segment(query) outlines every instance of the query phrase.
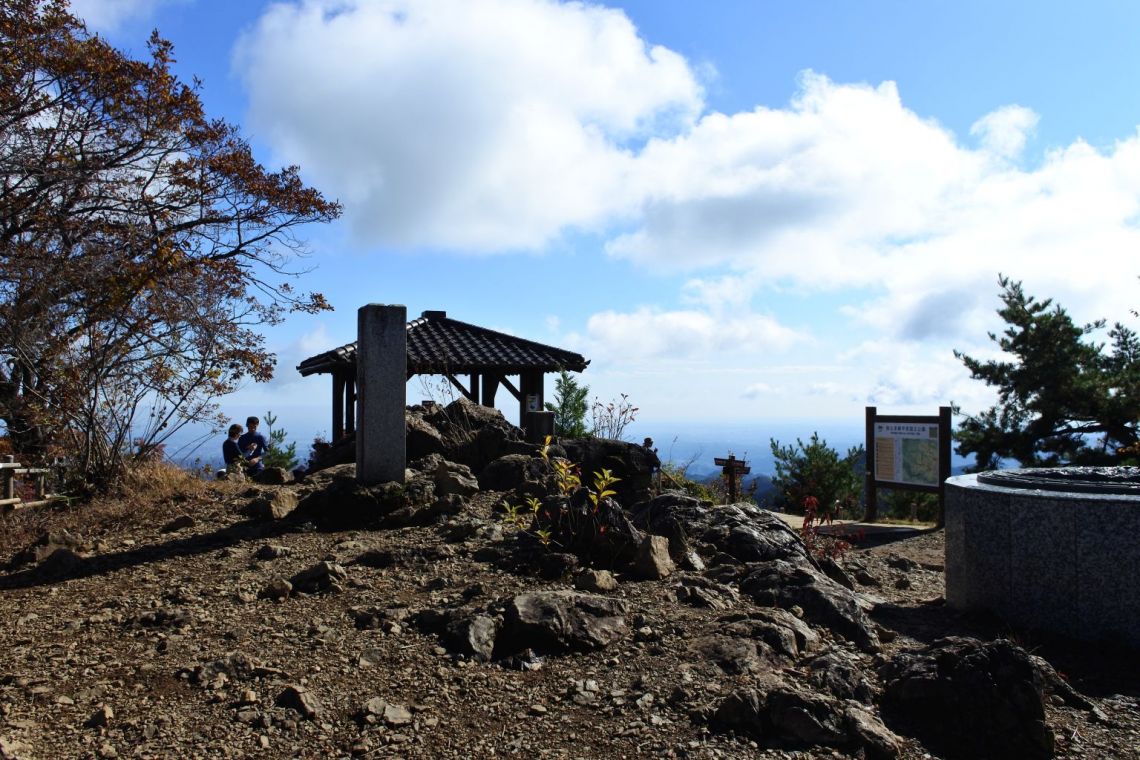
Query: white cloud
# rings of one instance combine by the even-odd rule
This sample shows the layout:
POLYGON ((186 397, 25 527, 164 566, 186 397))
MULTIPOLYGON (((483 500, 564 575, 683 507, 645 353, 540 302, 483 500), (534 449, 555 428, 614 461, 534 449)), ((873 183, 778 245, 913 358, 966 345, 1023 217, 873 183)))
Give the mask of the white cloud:
POLYGON ((1139 299, 1128 255, 1140 247, 1140 136, 1133 135, 1102 152, 1082 142, 1048 152, 1037 165, 1025 169, 1005 160, 1020 151, 1037 115, 1019 106, 1005 107, 978 121, 982 149, 962 145, 951 132, 905 108, 895 85, 844 85, 810 73, 803 77, 800 94, 785 108, 703 116, 690 132, 652 140, 636 159, 645 197, 637 226, 607 244, 610 253, 653 269, 732 271, 730 276, 705 275, 691 280, 685 294, 699 303, 719 298, 746 305, 759 290, 775 287, 819 291, 859 288, 871 295, 845 312, 863 324, 904 340, 962 341, 992 328, 998 273, 1024 281, 1030 293, 1054 297, 1083 321, 1104 315, 1126 316, 1139 299))
MULTIPOLYGON (((968 371, 947 345, 936 342, 902 342, 892 339, 880 339, 862 343, 838 355, 838 360, 856 371, 849 373, 847 391, 858 404, 885 407, 895 413, 932 414, 938 406, 956 403, 972 413, 992 405, 996 396, 985 384, 971 379, 968 371)), ((971 345, 962 347, 966 352, 979 358, 992 358, 998 355, 986 341, 983 332, 971 345)))
POLYGON ((412 247, 442 247, 491 251, 540 247, 570 226, 588 227, 635 208, 627 189, 635 159, 629 145, 662 128, 672 133, 690 123, 702 107, 702 90, 686 60, 670 50, 646 44, 623 12, 592 5, 534 0, 310 0, 272 5, 236 47, 235 61, 250 93, 249 124, 288 161, 300 163, 319 186, 345 202, 350 222, 362 240, 412 247))
POLYGON ((1039 121, 1038 115, 1028 108, 1016 105, 1007 105, 985 115, 971 126, 970 134, 979 137, 984 149, 1004 159, 1015 159, 1023 152, 1027 140, 1039 121))
POLYGON ((586 337, 571 336, 571 340, 604 359, 619 358, 623 361, 663 358, 676 359, 711 358, 721 354, 748 355, 766 351, 785 349, 804 337, 766 314, 738 313, 723 321, 703 310, 678 310, 668 311, 644 307, 631 312, 606 311, 592 315, 587 322, 586 337))
POLYGON ((320 323, 315 328, 300 336, 293 346, 294 352, 300 355, 302 360, 309 357, 329 350, 339 345, 331 338, 326 324, 320 323))
POLYGON ((744 399, 755 399, 765 395, 771 394, 774 390, 772 386, 767 383, 762 382, 759 382, 748 385, 741 394, 744 399))
POLYGON ((92 31, 107 32, 117 30, 131 20, 148 20, 161 2, 169 2, 173 0, 70 0, 71 12, 83 20, 92 31))
MULTIPOLYGON (((309 0, 274 4, 236 47, 235 63, 249 89, 252 130, 348 208, 348 218, 361 241, 374 245, 492 252, 542 248, 570 229, 600 233, 610 254, 651 271, 687 272, 679 309, 616 309, 593 315, 573 342, 588 355, 625 361, 656 357, 707 358, 729 351, 786 350, 801 335, 775 318, 751 311, 756 294, 772 290, 860 292, 837 300, 834 310, 876 339, 927 349, 912 364, 873 365, 870 356, 848 358, 856 378, 827 392, 905 402, 904 383, 919 383, 931 399, 962 393, 950 348, 976 351, 994 325, 998 272, 1024 281, 1028 292, 1063 303, 1078 321, 1123 317, 1140 302, 1134 252, 1140 249, 1140 133, 1100 150, 1080 141, 1026 157, 1026 146, 1040 117, 1024 105, 1007 105, 979 117, 967 135, 958 135, 907 107, 895 83, 843 84, 807 71, 792 102, 735 113, 709 112, 695 67, 678 54, 646 42, 622 12, 593 5, 535 0, 309 0)), ((794 360, 831 362, 826 355, 794 360)))

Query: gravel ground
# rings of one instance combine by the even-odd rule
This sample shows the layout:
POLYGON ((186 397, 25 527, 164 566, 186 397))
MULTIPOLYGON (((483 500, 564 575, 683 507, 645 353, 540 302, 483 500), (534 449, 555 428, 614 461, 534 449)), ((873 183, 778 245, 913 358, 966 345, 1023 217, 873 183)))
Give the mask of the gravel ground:
MULTIPOLYGON (((451 543, 437 526, 325 533, 302 521, 253 522, 239 514, 249 496, 219 496, 173 507, 169 517, 190 516, 181 530, 135 529, 101 537, 87 559, 52 579, 46 568, 0 575, 0 758, 367 757, 460 758, 495 756, 601 758, 808 758, 845 757, 836 750, 762 746, 754 740, 711 732, 700 711, 754 677, 726 674, 693 656, 691 643, 722 628, 726 616, 754 608, 744 599, 728 610, 712 611, 680 604, 666 581, 622 581, 613 595, 629 603, 632 635, 600 651, 545 659, 536 669, 516 670, 454 656, 408 622, 410 612, 502 597, 537 588, 568 588, 571 583, 506 572, 476 558, 496 534, 451 543), (263 599, 272 584, 327 559, 346 567, 347 578, 336 591, 263 599), (367 551, 391 552, 387 568, 353 563, 367 551), (377 612, 378 627, 361 630, 353 623, 361 609, 377 612)), ((990 638, 1014 635, 994 621, 959 615, 943 606, 943 533, 931 532, 847 555, 842 562, 870 601, 885 644, 881 655, 861 655, 869 673, 880 659, 949 634, 990 638)), ((1019 643, 1052 663, 1097 709, 1083 710, 1052 703, 1047 712, 1060 758, 1140 758, 1140 672, 1135 655, 1019 636, 1019 643)), ((468 507, 474 516, 489 519, 499 494, 482 493, 468 507)), ((907 739, 901 758, 932 758, 916 740, 907 739)))

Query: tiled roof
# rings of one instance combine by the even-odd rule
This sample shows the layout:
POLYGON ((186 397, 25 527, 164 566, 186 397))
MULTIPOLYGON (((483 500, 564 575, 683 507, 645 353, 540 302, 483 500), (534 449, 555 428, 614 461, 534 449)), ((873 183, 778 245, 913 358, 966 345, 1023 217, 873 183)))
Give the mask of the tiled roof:
MULTIPOLYGON (((562 369, 580 372, 590 363, 579 354, 495 331, 446 317, 446 312, 426 311, 420 318, 410 321, 407 326, 408 373, 419 374, 470 373, 492 370, 507 373, 529 370, 557 371, 562 369)), ((303 377, 355 366, 357 343, 353 342, 306 359, 296 367, 303 377)))

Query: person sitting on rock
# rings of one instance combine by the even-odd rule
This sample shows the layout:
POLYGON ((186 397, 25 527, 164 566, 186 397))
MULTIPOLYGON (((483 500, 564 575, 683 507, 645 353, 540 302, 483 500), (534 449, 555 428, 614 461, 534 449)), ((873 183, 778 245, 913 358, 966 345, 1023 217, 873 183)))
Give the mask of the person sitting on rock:
POLYGON ((237 424, 232 424, 228 430, 228 437, 223 444, 223 457, 226 470, 227 473, 238 473, 242 471, 244 464, 244 458, 239 444, 239 440, 243 430, 242 426, 237 424))
POLYGON ((264 435, 256 432, 261 420, 255 416, 249 416, 246 422, 247 431, 238 440, 238 446, 245 458, 248 472, 256 475, 264 470, 263 456, 268 452, 268 443, 264 435))

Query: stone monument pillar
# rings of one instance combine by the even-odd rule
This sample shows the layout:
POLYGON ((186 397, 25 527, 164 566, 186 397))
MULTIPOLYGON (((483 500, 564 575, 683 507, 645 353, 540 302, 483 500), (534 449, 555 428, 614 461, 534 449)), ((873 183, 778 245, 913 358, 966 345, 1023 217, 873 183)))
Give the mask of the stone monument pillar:
POLYGON ((405 405, 407 374, 407 331, 406 306, 370 304, 358 309, 356 462, 358 482, 363 485, 373 485, 384 482, 403 482, 406 463, 405 405))

